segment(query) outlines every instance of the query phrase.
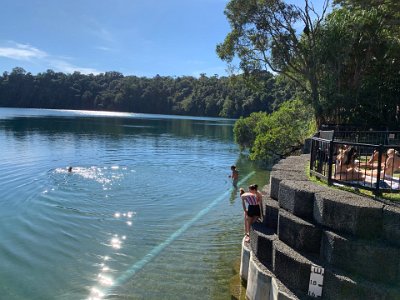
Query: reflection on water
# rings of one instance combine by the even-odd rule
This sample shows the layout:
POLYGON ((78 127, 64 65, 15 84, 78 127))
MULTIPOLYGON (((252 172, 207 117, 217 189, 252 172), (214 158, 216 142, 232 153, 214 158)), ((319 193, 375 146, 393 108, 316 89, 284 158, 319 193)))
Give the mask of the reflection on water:
POLYGON ((0 143, 6 150, 0 163, 0 242, 0 259, 2 263, 0 270, 0 294, 7 299, 90 299, 112 298, 157 299, 176 299, 188 294, 193 299, 215 298, 222 299, 229 297, 228 282, 231 272, 231 264, 239 256, 243 222, 239 198, 228 177, 232 163, 238 165, 242 187, 253 183, 264 184, 267 180, 267 173, 238 153, 232 134, 233 121, 229 120, 125 114, 93 114, 88 112, 0 109, 0 143), (68 166, 72 166, 72 172, 68 172, 68 166))
POLYGON ((113 139, 118 139, 133 136, 152 135, 157 139, 162 137, 163 134, 175 135, 181 138, 187 138, 192 139, 196 137, 201 137, 222 140, 232 140, 232 135, 233 121, 224 120, 211 123, 201 123, 188 119, 169 118, 165 119, 151 119, 134 117, 128 117, 123 113, 124 117, 114 118, 100 116, 95 118, 84 115, 71 117, 68 113, 66 115, 31 117, 33 116, 20 116, 13 118, 7 118, 0 120, 0 128, 6 132, 11 133, 16 137, 24 140, 34 134, 43 134, 46 138, 53 139, 57 139, 62 138, 66 135, 76 139, 76 136, 84 135, 90 137, 91 135, 100 136, 106 136, 113 139))

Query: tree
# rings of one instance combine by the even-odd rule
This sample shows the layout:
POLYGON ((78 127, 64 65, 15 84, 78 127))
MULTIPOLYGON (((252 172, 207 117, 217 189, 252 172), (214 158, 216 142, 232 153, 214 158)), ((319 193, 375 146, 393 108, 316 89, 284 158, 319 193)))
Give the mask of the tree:
POLYGON ((278 157, 281 158, 289 155, 303 146, 305 138, 309 137, 316 129, 313 117, 313 109, 307 105, 304 105, 302 101, 298 100, 294 100, 284 102, 279 109, 271 114, 261 113, 253 113, 247 118, 238 120, 235 124, 234 131, 236 141, 240 145, 242 149, 246 148, 250 150, 250 158, 254 160, 267 160, 278 157))
POLYGON ((371 5, 367 7, 360 5, 368 1, 362 0, 347 0, 344 7, 337 8, 327 17, 317 44, 317 52, 320 59, 318 78, 320 79, 321 103, 326 116, 334 123, 346 123, 373 126, 383 125, 390 126, 396 126, 397 108, 399 104, 398 95, 400 91, 400 43, 398 39, 398 27, 392 25, 389 21, 396 15, 400 18, 399 11, 393 11, 389 9, 390 1, 380 1, 388 4, 372 5, 378 1, 370 0, 371 5))
POLYGON ((257 70, 271 70, 277 73, 283 74, 296 82, 299 87, 308 92, 310 102, 314 108, 319 123, 323 122, 323 117, 319 100, 319 83, 317 75, 318 59, 316 52, 317 39, 329 4, 329 0, 325 0, 321 11, 319 14, 310 1, 306 0, 304 9, 292 4, 287 4, 282 0, 231 0, 224 11, 231 25, 231 31, 222 43, 217 46, 217 52, 220 58, 230 63, 236 55, 240 60, 240 67, 247 75, 257 70), (302 31, 297 30, 300 26, 302 31))

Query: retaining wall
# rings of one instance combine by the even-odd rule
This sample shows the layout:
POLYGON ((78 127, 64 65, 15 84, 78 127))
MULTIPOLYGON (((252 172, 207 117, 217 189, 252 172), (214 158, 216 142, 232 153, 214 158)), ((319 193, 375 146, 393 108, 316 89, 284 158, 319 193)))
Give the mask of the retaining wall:
POLYGON ((386 204, 348 192, 321 186, 309 181, 306 175, 306 166, 309 162, 309 154, 284 159, 274 166, 270 176, 270 183, 263 191, 263 200, 264 220, 253 225, 250 234, 250 243, 242 242, 242 256, 240 276, 247 284, 246 298, 251 300, 256 299, 292 299, 316 299, 309 295, 311 266, 324 267, 323 284, 317 287, 322 293, 319 299, 386 299, 400 299, 400 208, 386 204))

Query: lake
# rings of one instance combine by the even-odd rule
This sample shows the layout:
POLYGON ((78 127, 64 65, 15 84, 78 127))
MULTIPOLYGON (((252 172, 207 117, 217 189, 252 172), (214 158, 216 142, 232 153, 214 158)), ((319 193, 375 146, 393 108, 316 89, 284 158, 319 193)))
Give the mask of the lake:
POLYGON ((9 300, 22 299, 230 299, 229 283, 235 261, 239 258, 243 233, 243 213, 239 196, 228 177, 231 165, 238 165, 240 185, 244 187, 252 183, 263 185, 268 181, 268 173, 242 155, 233 140, 233 120, 223 119, 103 112, 0 108, 0 142, 1 148, 0 175, 0 298, 9 300), (73 167, 71 174, 66 170, 69 165, 73 167))

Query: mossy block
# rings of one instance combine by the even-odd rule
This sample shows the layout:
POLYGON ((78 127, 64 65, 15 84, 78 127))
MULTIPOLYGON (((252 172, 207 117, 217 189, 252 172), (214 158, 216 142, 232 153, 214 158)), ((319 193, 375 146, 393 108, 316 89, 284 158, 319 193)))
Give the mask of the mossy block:
POLYGON ((348 192, 336 190, 315 193, 314 208, 313 213, 314 221, 330 229, 335 232, 349 234, 364 238, 376 238, 381 236, 382 232, 383 204, 368 198, 359 196, 348 192))
POLYGON ((313 224, 310 223, 289 213, 284 210, 280 209, 279 213, 278 226, 278 235, 279 239, 289 246, 298 251, 305 254, 310 253, 314 253, 319 254, 320 250, 321 236, 321 229, 313 224))
POLYGON ((299 217, 312 221, 313 219, 314 195, 317 192, 329 191, 329 188, 321 186, 309 181, 304 181, 282 180, 280 183, 278 196, 279 206, 289 211, 293 214, 299 217))

